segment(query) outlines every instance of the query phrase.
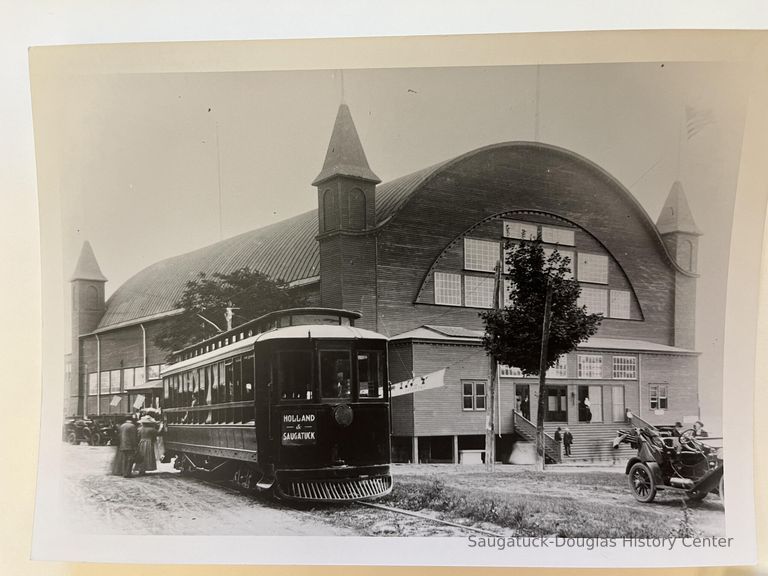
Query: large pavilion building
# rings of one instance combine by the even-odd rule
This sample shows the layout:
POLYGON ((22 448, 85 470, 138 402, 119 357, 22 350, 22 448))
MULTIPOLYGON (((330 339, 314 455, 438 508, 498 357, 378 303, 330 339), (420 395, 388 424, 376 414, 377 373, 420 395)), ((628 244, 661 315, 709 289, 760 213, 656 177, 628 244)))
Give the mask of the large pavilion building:
POLYGON ((501 367, 496 406, 488 405, 489 360, 481 345, 482 327, 479 312, 492 306, 495 264, 503 257, 505 241, 539 236, 547 250, 556 248, 571 259, 573 274, 582 286, 581 302, 605 317, 596 335, 549 370, 545 404, 548 429, 568 425, 575 434, 575 457, 610 458, 610 439, 628 411, 653 424, 695 420, 698 416, 698 361, 694 338, 698 239, 700 235, 679 183, 674 183, 656 224, 622 184, 596 164, 571 151, 537 142, 505 142, 481 148, 383 184, 369 166, 347 105, 340 106, 323 167, 313 183, 317 190, 317 209, 152 265, 137 273, 105 300, 105 279, 89 244, 85 243, 72 279, 72 376, 66 412, 70 414, 126 412, 136 405, 162 404, 160 373, 168 351, 154 347, 154 336, 177 311, 175 306, 187 283, 201 273, 227 273, 246 266, 287 282, 312 304, 362 311, 358 325, 390 336, 390 381, 397 382, 446 368, 443 386, 392 399, 393 457, 403 461, 455 461, 482 448, 487 411, 494 410, 498 425, 498 458, 507 459, 517 441, 528 439, 528 424, 537 420, 538 379, 523 377, 514 367, 501 367))

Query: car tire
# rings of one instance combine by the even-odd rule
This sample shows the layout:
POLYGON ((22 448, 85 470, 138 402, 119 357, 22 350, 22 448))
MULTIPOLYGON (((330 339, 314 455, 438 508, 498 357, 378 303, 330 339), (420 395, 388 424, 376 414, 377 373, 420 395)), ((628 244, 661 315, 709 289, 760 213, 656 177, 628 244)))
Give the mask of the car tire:
POLYGON ((720 499, 724 506, 725 505, 725 501, 724 482, 724 476, 721 476, 721 478, 719 482, 719 487, 718 489, 720 499))
POLYGON ((101 437, 99 433, 93 433, 90 435, 89 444, 92 446, 97 446, 101 445, 101 437))
POLYGON ((80 443, 79 442, 77 438, 77 434, 75 432, 71 432, 67 434, 66 442, 72 445, 76 445, 80 443))
POLYGON ((649 467, 643 462, 636 462, 631 468, 628 475, 628 480, 630 488, 636 500, 643 503, 649 503, 653 501, 656 495, 657 489, 656 482, 653 474, 649 467))

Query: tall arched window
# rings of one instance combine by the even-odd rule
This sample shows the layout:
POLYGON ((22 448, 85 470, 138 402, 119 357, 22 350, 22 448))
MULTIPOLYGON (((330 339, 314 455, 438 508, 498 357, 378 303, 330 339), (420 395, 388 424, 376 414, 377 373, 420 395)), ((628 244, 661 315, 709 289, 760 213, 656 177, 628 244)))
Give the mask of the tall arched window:
POLYGON ((679 244, 678 263, 682 268, 688 271, 693 271, 693 246, 690 240, 682 239, 679 244))
POLYGON ((323 196, 324 232, 327 231, 338 229, 339 225, 339 214, 337 201, 337 197, 334 191, 329 189, 324 192, 323 196))
POLYGON ((342 226, 344 229, 357 230, 363 230, 366 225, 366 202, 364 193, 359 189, 354 189, 350 191, 345 191, 342 197, 342 226))
POLYGON ((99 296, 97 288, 94 286, 88 286, 86 290, 86 302, 85 304, 87 309, 99 309, 99 296))

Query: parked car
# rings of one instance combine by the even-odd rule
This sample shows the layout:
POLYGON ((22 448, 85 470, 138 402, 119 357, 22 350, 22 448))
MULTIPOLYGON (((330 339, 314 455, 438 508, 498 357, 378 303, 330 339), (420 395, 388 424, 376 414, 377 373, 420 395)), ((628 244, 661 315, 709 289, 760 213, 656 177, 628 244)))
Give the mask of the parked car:
POLYGON ((94 445, 101 440, 95 428, 93 421, 87 418, 73 417, 65 419, 63 426, 63 440, 72 445, 78 445, 83 442, 94 445))
POLYGON ((724 501, 724 465, 722 449, 710 446, 695 436, 693 430, 687 430, 678 436, 672 428, 658 428, 648 425, 619 431, 613 447, 625 442, 637 450, 637 454, 628 461, 625 472, 628 477, 628 484, 636 500, 645 503, 652 502, 660 490, 676 491, 693 500, 701 500, 711 493, 717 493, 724 501))

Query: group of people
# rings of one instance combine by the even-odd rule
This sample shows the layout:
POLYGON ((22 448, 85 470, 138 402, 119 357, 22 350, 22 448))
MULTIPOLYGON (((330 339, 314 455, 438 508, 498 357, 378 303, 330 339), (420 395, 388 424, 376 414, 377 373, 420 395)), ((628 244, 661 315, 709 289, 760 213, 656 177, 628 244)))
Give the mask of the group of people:
POLYGON ((162 457, 163 446, 162 437, 162 421, 156 420, 149 413, 145 413, 139 417, 131 414, 119 427, 117 437, 117 451, 112 466, 112 474, 128 478, 132 477, 135 470, 141 477, 148 471, 157 471, 157 460, 162 457))

